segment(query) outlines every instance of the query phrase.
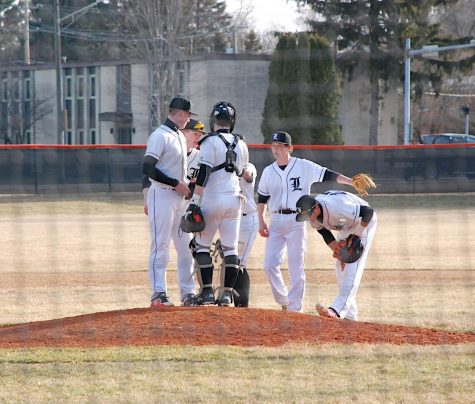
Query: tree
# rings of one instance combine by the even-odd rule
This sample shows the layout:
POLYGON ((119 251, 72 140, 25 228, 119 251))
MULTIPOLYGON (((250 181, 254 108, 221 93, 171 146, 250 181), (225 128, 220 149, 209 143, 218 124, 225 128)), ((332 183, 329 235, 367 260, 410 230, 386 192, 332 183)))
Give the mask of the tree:
POLYGON ((340 94, 335 64, 329 44, 324 38, 313 34, 310 38, 310 61, 309 65, 310 77, 310 100, 311 132, 313 137, 310 142, 321 144, 343 144, 343 139, 338 118, 338 111, 340 94))
POLYGON ((282 108, 282 103, 281 98, 282 94, 281 89, 284 84, 282 76, 283 76, 284 64, 286 60, 285 57, 287 47, 287 43, 290 37, 286 35, 279 36, 279 38, 269 66, 269 82, 267 94, 265 102, 261 127, 264 138, 265 141, 270 142, 272 134, 276 131, 281 130, 285 130, 282 117, 285 112, 284 108, 282 108))
POLYGON ((18 77, 14 77, 9 80, 8 85, 1 90, 7 93, 6 101, 1 102, 2 109, 6 109, 7 120, 0 120, 0 143, 11 144, 20 144, 29 143, 28 134, 32 134, 35 123, 53 111, 51 104, 51 99, 45 98, 37 98, 29 100, 21 99, 19 94, 20 90, 20 82, 18 77))
MULTIPOLYGON (((442 7, 456 0, 409 0, 401 2, 394 0, 349 0, 344 2, 336 0, 296 0, 296 3, 309 5, 319 16, 318 20, 308 21, 314 31, 329 39, 334 45, 335 54, 338 54, 337 62, 339 67, 350 79, 355 66, 363 65, 369 73, 371 91, 369 144, 377 144, 381 103, 386 84, 390 78, 402 79, 405 37, 411 37, 415 47, 443 41, 438 25, 429 23, 429 16, 435 6, 442 7)), ((450 71, 455 65, 448 62, 434 61, 419 73, 414 71, 413 82, 431 82, 434 87, 440 83, 444 71, 450 71)))
POLYGON ((245 53, 258 53, 262 51, 262 46, 261 46, 259 38, 256 33, 252 28, 247 35, 246 35, 244 43, 244 47, 245 53))
POLYGON ((17 61, 21 59, 22 41, 21 43, 22 33, 22 23, 24 10, 22 9, 21 5, 11 0, 0 0, 0 35, 1 39, 0 48, 0 62, 13 61, 17 61))
POLYGON ((188 8, 189 20, 183 23, 183 35, 190 38, 190 44, 189 53, 197 53, 205 51, 209 48, 217 52, 224 52, 227 46, 226 36, 229 36, 231 22, 231 16, 226 13, 226 2, 222 0, 195 0, 193 6, 188 8))
POLYGON ((261 128, 266 141, 270 141, 272 133, 279 131, 286 131, 290 133, 295 144, 342 144, 341 133, 339 129, 337 111, 339 98, 335 67, 328 43, 318 36, 301 33, 297 35, 287 34, 280 36, 269 68, 269 86, 266 98, 261 128))

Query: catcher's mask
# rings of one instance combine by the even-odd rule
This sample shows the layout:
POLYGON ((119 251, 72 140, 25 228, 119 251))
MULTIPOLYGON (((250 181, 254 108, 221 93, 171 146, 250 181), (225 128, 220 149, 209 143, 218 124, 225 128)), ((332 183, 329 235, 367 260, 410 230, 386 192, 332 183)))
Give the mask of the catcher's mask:
POLYGON ((296 204, 297 210, 296 221, 301 222, 309 220, 310 216, 313 212, 313 208, 317 205, 317 201, 314 196, 308 195, 304 195, 299 198, 296 204))
POLYGON ((229 102, 221 101, 214 105, 209 116, 210 120, 210 128, 213 133, 215 131, 214 127, 215 123, 228 124, 231 132, 233 131, 236 119, 236 110, 234 106, 229 102))

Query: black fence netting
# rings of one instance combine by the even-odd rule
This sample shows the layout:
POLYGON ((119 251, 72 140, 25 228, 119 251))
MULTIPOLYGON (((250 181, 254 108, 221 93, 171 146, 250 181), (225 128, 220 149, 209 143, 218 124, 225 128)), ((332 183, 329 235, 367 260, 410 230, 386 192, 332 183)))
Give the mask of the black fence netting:
MULTIPOLYGON (((31 193, 104 192, 141 191, 142 165, 145 147, 63 147, 25 147, 0 147, 0 193, 31 193)), ((474 192, 475 190, 475 144, 473 145, 424 146, 334 147, 296 147, 291 155, 307 159, 349 176, 362 172, 372 174, 378 186, 374 193, 474 192)), ((274 161, 270 148, 250 145, 250 159, 256 166, 259 175, 263 168, 274 161)), ((336 186, 334 184, 319 184, 315 186, 315 192, 336 186)))

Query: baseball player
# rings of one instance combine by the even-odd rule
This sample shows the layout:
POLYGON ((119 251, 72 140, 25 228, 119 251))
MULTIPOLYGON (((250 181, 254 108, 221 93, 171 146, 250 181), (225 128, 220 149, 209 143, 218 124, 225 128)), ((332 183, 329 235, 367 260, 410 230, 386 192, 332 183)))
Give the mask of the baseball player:
MULTIPOLYGON (((166 269, 168 263, 170 242, 173 237, 176 246, 180 243, 178 230, 181 217, 186 205, 184 197, 190 194, 187 176, 187 149, 186 140, 179 128, 184 128, 193 114, 191 110, 191 103, 187 98, 175 97, 170 101, 168 117, 161 126, 154 131, 149 137, 143 163, 143 174, 151 179, 151 186, 147 196, 148 216, 151 238, 151 248, 149 260, 149 278, 152 290, 151 307, 158 307, 174 306, 167 296, 166 269)), ((191 257, 187 254, 178 254, 178 272, 191 278, 193 271, 193 263, 191 257)))
POLYGON ((366 201, 355 195, 344 191, 331 190, 313 197, 309 195, 302 196, 297 203, 297 208, 299 212, 296 217, 296 222, 310 221, 311 225, 321 234, 326 243, 333 252, 336 259, 336 278, 339 289, 339 293, 328 308, 317 303, 316 310, 321 316, 330 317, 337 317, 343 319, 357 320, 358 312, 356 301, 356 295, 362 276, 369 251, 375 234, 377 223, 377 218, 376 214, 366 201), (338 253, 345 240, 351 233, 360 237, 363 247, 363 253, 354 263, 344 263, 339 259, 338 253), (331 231, 338 231, 336 239, 331 231))
POLYGON ((239 183, 244 199, 242 206, 242 214, 240 223, 238 243, 238 250, 241 266, 241 271, 239 271, 234 289, 239 293, 235 297, 234 301, 235 307, 248 307, 250 282, 249 275, 247 269, 247 259, 250 253, 253 244, 257 236, 258 228, 257 205, 255 199, 255 185, 257 173, 256 167, 250 162, 248 166, 249 177, 239 177, 239 183))
POLYGON ((302 312, 305 288, 304 257, 305 253, 307 236, 305 223, 296 222, 296 203, 301 196, 310 192, 310 187, 314 182, 335 181, 340 184, 351 185, 352 179, 308 160, 290 157, 293 150, 291 136, 286 132, 278 132, 272 135, 271 149, 276 161, 264 169, 258 187, 258 206, 259 234, 267 238, 265 248, 264 267, 268 277, 274 298, 283 310, 302 312), (289 289, 285 285, 280 268, 287 250, 288 255, 289 289), (264 217, 268 204, 271 216, 269 227, 264 217))
MULTIPOLYGON (((204 132, 204 124, 198 120, 190 119, 186 126, 181 130, 185 137, 187 148, 187 178, 189 182, 190 191, 194 186, 199 167, 199 154, 198 143, 199 139, 204 132)), ((191 300, 195 293, 195 281, 193 276, 187 271, 178 271, 178 282, 180 293, 181 306, 187 306, 191 304, 191 300)), ((192 260, 191 252, 189 252, 189 244, 192 238, 190 234, 180 232, 177 238, 173 238, 175 248, 177 252, 177 258, 183 262, 183 265, 178 265, 179 268, 187 268, 186 259, 192 260)), ((151 182, 147 176, 143 176, 144 212, 148 215, 148 194, 151 182)))
POLYGON ((236 118, 236 109, 231 103, 222 101, 214 105, 210 114, 210 126, 212 133, 200 140, 200 167, 193 196, 190 201, 190 205, 200 206, 207 226, 202 232, 196 234, 192 248, 193 255, 200 269, 201 291, 194 299, 193 305, 208 305, 216 303, 213 287, 213 267, 210 249, 215 233, 218 229, 223 250, 224 270, 222 275, 220 292, 217 299, 217 303, 222 306, 230 306, 233 301, 233 290, 239 269, 238 246, 238 238, 241 215, 241 194, 239 184, 239 176, 249 176, 246 170, 248 163, 248 148, 244 141, 237 136, 232 134, 236 118))

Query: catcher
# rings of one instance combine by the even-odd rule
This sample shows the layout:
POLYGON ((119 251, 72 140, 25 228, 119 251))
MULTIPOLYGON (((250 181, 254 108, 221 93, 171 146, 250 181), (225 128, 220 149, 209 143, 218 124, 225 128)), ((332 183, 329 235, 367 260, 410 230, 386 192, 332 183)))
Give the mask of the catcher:
POLYGON ((336 276, 339 292, 329 308, 317 303, 316 310, 320 316, 347 319, 357 321, 358 311, 356 301, 356 295, 363 273, 368 253, 370 249, 377 225, 377 215, 365 200, 349 192, 331 190, 316 196, 304 195, 296 203, 298 213, 296 217, 297 221, 310 221, 311 226, 315 228, 322 236, 326 243, 333 252, 333 256, 336 260, 336 276), (336 239, 331 230, 338 231, 336 239))

